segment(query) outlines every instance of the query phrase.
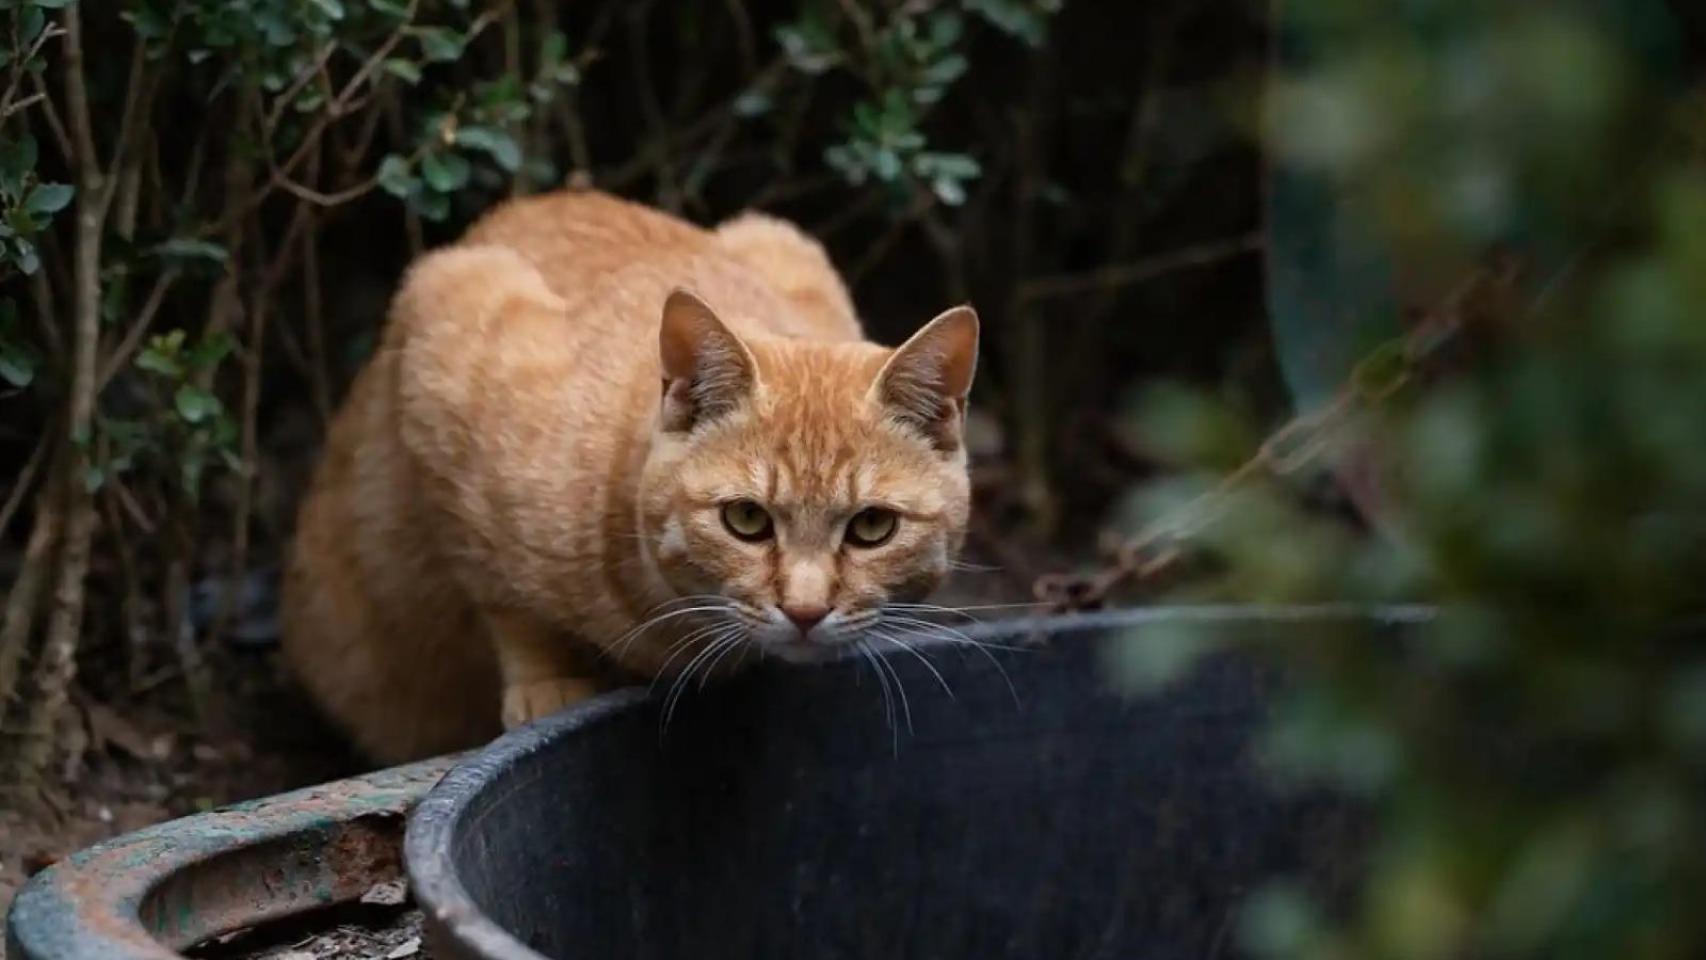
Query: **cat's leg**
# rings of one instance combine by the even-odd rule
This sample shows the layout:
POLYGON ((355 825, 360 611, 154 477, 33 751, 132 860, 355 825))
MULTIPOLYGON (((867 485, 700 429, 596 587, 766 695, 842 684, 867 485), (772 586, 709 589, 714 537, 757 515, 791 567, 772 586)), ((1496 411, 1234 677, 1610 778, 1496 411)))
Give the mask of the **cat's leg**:
POLYGON ((522 614, 486 611, 485 617, 502 678, 502 723, 507 730, 551 714, 597 693, 598 688, 592 679, 579 675, 574 658, 561 634, 522 614))

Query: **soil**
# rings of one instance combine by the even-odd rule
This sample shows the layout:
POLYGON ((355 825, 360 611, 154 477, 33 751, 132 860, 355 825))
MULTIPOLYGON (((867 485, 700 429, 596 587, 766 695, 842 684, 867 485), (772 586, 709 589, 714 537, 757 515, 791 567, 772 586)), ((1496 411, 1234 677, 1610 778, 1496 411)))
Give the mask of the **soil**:
POLYGON ((100 841, 168 819, 354 774, 362 767, 286 678, 273 650, 227 656, 215 669, 217 695, 204 722, 197 722, 175 703, 176 695, 165 689, 130 702, 110 703, 79 696, 77 725, 67 727, 72 756, 54 781, 0 806, 0 916, 25 879, 69 854, 100 841))

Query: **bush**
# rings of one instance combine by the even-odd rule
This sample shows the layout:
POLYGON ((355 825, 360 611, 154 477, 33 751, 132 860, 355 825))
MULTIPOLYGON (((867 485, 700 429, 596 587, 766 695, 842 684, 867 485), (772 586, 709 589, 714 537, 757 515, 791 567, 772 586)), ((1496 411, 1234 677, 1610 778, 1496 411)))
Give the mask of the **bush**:
MULTIPOLYGON (((1706 248, 1706 166, 1698 94, 1677 84, 1676 30, 1661 5, 1567 3, 1508 9, 1464 1, 1384 13, 1353 4, 1295 4, 1292 41, 1305 55, 1273 87, 1277 235, 1326 237, 1294 287, 1271 291, 1293 382, 1314 406, 1305 422, 1319 459, 1357 485, 1377 534, 1308 504, 1294 475, 1253 479, 1211 497, 1213 518, 1189 525, 1191 546, 1215 558, 1216 579, 1191 583, 1183 595, 1276 601, 1437 602, 1440 616, 1399 644, 1355 634, 1279 652, 1297 684, 1265 739, 1263 757, 1285 781, 1338 786, 1371 800, 1380 826, 1367 881, 1343 922, 1290 887, 1265 891, 1245 914, 1246 941, 1266 955, 1301 957, 1690 957, 1703 949, 1706 927, 1693 903, 1706 878, 1695 851, 1705 839, 1706 725, 1700 614, 1706 611, 1706 469, 1697 416, 1706 406, 1706 334, 1700 252, 1706 248)), ((1149 407, 1134 429, 1189 456, 1252 432, 1233 409, 1176 397, 1149 407)), ((1131 677, 1163 680, 1220 637, 1170 638, 1172 656, 1131 656, 1131 677)), ((1126 522, 1141 526, 1215 481, 1174 481, 1133 498, 1126 522)))

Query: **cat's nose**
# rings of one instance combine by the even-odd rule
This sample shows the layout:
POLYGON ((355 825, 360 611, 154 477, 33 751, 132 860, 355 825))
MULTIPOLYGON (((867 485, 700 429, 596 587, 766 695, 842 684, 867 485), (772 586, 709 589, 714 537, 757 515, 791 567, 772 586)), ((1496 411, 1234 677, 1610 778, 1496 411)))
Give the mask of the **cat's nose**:
POLYGON ((826 618, 830 612, 830 608, 822 605, 788 605, 782 607, 782 611, 786 617, 796 625, 802 635, 809 633, 811 629, 826 618))

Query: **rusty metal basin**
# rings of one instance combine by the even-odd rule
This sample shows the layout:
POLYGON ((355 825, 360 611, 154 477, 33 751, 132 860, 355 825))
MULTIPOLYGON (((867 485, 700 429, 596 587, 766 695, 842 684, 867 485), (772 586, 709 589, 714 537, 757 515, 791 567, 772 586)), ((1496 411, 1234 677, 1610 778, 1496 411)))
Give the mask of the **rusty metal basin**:
MULTIPOLYGON (((983 629, 978 638, 1014 648, 1037 627, 1048 631, 1045 647, 976 652, 955 644, 933 648, 924 661, 895 652, 880 683, 869 663, 766 669, 694 694, 667 719, 660 698, 637 691, 610 695, 506 736, 448 773, 411 815, 404 860, 435 956, 472 960, 809 957, 854 958, 1224 957, 1238 955, 1234 931, 1240 898, 1269 879, 1288 874, 1334 899, 1354 884, 1360 833, 1356 811, 1334 797, 1275 797, 1255 768, 1249 747, 1274 690, 1271 678, 1245 661, 1223 655, 1160 695, 1133 699, 1109 688, 1105 657, 1120 631, 1143 630, 1157 615, 1137 613, 983 629)), ((1306 640, 1323 624, 1307 620, 1243 622, 1276 643, 1306 640)))
POLYGON ((35 876, 17 895, 6 919, 6 955, 14 960, 167 960, 196 944, 225 933, 355 900, 375 885, 402 877, 400 850, 405 814, 454 761, 442 758, 233 806, 162 824, 91 847, 35 876))

